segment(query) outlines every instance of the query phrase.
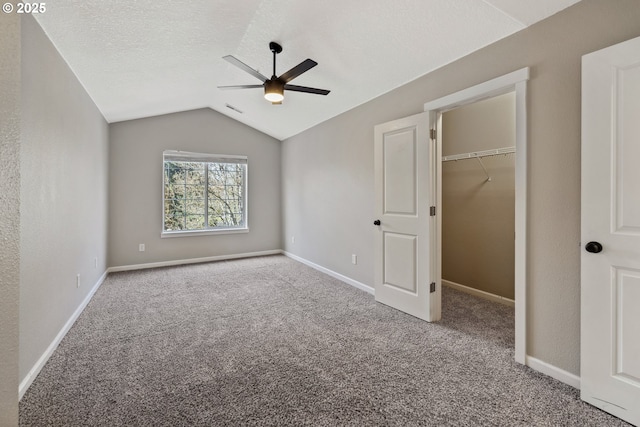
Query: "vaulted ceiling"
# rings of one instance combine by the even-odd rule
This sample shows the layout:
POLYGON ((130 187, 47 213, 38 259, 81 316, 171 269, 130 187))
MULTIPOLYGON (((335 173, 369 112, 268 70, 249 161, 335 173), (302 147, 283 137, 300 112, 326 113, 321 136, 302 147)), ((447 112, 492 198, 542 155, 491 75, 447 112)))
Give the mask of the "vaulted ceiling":
POLYGON ((209 107, 278 139, 285 139, 419 77, 452 61, 518 31, 575 3, 580 0, 181 0, 58 0, 47 4, 46 12, 34 16, 86 89, 108 122, 115 122, 205 107, 209 107), (310 57, 320 64, 294 80, 292 84, 330 89, 328 96, 288 92, 282 105, 273 105, 264 99, 262 89, 224 90, 216 88, 223 85, 260 84, 259 80, 221 59, 230 54, 268 77, 272 75, 272 56, 268 44, 275 40, 284 47, 278 58, 278 75, 310 57))

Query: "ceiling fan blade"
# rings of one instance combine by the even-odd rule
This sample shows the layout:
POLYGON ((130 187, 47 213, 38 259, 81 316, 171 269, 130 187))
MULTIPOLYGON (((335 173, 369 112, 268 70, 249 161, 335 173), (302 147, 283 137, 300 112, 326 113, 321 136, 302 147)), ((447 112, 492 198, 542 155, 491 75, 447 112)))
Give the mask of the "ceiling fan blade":
POLYGON ((317 62, 311 59, 307 59, 291 69, 280 76, 279 79, 285 83, 290 81, 305 72, 319 64, 317 62))
POLYGON ((257 78, 263 82, 264 82, 269 79, 257 71, 245 64, 241 61, 231 55, 223 56, 223 59, 243 70, 257 78))
POLYGON ((315 94, 324 95, 330 94, 330 90, 321 89, 301 86, 286 84, 284 87, 285 90, 315 94))
POLYGON ((257 85, 238 85, 222 86, 218 86, 218 89, 224 89, 222 90, 233 89, 240 89, 259 88, 263 88, 264 86, 260 84, 255 84, 257 85))

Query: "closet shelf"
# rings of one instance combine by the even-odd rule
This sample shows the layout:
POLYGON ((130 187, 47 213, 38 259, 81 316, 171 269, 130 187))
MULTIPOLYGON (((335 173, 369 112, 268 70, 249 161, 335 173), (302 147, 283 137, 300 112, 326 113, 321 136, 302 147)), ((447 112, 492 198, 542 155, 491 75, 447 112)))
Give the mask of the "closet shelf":
POLYGON ((507 154, 516 152, 516 146, 512 146, 510 147, 506 147, 495 149, 474 152, 443 156, 442 159, 443 162, 473 158, 477 158, 479 159, 483 157, 498 155, 507 154))

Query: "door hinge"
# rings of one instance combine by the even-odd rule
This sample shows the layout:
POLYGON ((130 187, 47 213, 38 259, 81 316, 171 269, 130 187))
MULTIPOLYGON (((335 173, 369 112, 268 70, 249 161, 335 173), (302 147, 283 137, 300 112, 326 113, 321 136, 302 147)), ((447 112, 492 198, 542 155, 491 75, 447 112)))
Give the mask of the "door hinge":
POLYGON ((437 134, 436 129, 430 129, 430 137, 432 140, 436 140, 437 134))
POLYGON ((430 216, 435 216, 436 214, 436 208, 435 206, 431 206, 430 209, 430 216))
POLYGON ((432 293, 436 292, 436 284, 437 283, 433 282, 431 283, 430 284, 430 293, 432 293))

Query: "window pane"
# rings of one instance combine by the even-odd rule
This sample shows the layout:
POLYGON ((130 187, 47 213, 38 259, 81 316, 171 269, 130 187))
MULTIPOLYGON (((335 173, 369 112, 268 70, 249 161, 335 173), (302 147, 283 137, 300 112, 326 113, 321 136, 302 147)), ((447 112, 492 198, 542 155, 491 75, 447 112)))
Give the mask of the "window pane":
POLYGON ((225 227, 240 226, 244 225, 243 216, 243 198, 242 189, 244 186, 244 166, 239 164, 223 163, 210 163, 208 168, 209 178, 208 196, 209 218, 209 226, 225 227))
POLYGON ((182 226, 184 222, 181 216, 184 210, 184 202, 177 197, 181 197, 178 185, 171 184, 169 180, 169 176, 176 176, 167 173, 166 167, 165 169, 164 207, 164 227, 165 231, 179 230, 183 228, 182 226))
POLYGON ((185 199, 185 210, 188 215, 204 215, 205 209, 205 202, 204 197, 200 199, 185 199))
POLYGON ((165 215, 165 231, 174 231, 181 230, 185 229, 185 217, 176 215, 165 215))
POLYGON ((202 185, 185 185, 184 187, 184 191, 185 197, 190 199, 195 198, 204 198, 205 187, 204 184, 200 184, 202 185))
POLYGON ((205 228, 205 224, 204 215, 187 215, 186 218, 186 229, 189 230, 196 230, 205 228))
POLYGON ((165 199, 180 199, 184 198, 185 188, 183 184, 167 183, 165 179, 165 196, 164 194, 165 199))
POLYGON ((181 213, 185 211, 185 201, 181 199, 165 199, 164 203, 166 208, 164 209, 165 215, 176 215, 181 213))
POLYGON ((214 201, 213 204, 210 200, 209 207, 209 222, 210 226, 219 226, 223 227, 236 226, 240 226, 244 225, 242 211, 237 209, 229 209, 228 205, 221 201, 214 201))

